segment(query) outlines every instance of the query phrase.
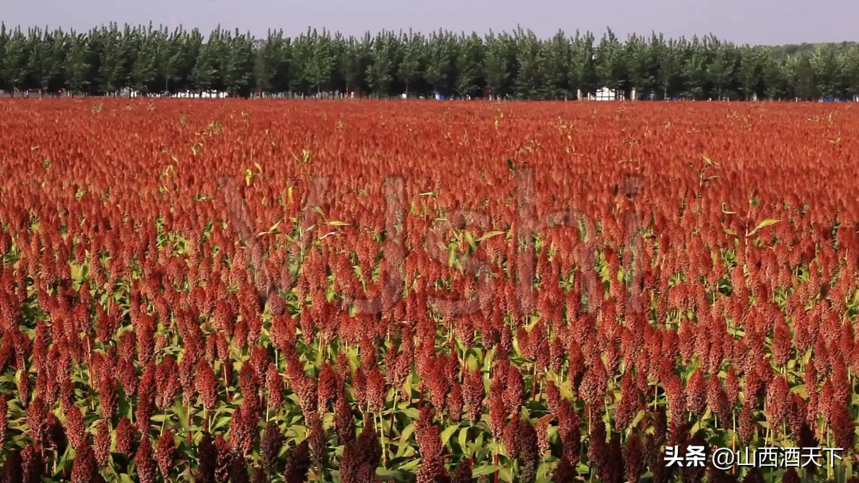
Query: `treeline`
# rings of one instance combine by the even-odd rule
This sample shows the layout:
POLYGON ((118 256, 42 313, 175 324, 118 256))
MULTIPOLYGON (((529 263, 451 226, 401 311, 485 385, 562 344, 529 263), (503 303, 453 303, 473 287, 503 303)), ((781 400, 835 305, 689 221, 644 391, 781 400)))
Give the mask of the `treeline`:
POLYGON ((36 28, 25 30, 0 27, 0 90, 39 90, 52 93, 62 90, 93 95, 112 94, 124 88, 151 94, 216 91, 247 96, 254 93, 288 93, 306 96, 321 92, 365 92, 377 97, 442 94, 464 97, 490 95, 527 99, 571 99, 603 87, 653 98, 730 99, 790 99, 851 98, 859 94, 859 48, 854 44, 818 44, 810 48, 737 45, 713 37, 669 39, 657 34, 647 37, 633 35, 622 41, 609 30, 598 39, 593 34, 576 32, 572 37, 560 32, 550 39, 539 39, 533 32, 519 28, 510 33, 462 34, 440 31, 427 34, 386 32, 357 38, 315 29, 293 38, 273 30, 264 38, 218 28, 207 36, 199 31, 110 24, 84 33, 36 28))

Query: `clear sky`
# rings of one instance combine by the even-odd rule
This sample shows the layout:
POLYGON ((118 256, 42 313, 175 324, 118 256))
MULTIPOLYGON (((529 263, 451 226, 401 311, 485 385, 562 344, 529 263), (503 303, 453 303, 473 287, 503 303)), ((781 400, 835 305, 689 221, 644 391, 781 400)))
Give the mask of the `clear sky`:
POLYGON ((83 2, 63 0, 0 1, 0 19, 9 25, 73 28, 80 31, 112 21, 120 23, 149 23, 200 28, 205 34, 218 24, 263 36, 268 28, 279 28, 294 36, 309 27, 338 31, 348 35, 360 35, 367 31, 411 29, 424 33, 441 28, 464 32, 512 31, 518 24, 542 37, 550 37, 560 28, 571 35, 576 29, 594 31, 598 38, 609 26, 621 39, 630 33, 648 34, 653 30, 671 37, 712 34, 735 43, 773 44, 859 40, 859 0, 653 0, 646 2, 631 0, 592 0, 587 2, 554 0, 426 0, 422 1, 386 0, 151 0, 142 2, 129 0, 87 0, 83 2))

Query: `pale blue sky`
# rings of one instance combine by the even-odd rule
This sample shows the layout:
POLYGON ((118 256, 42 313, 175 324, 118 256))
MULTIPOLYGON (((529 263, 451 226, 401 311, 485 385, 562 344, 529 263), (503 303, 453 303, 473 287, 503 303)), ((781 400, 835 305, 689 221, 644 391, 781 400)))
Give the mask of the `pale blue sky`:
POLYGON ((771 44, 859 40, 859 1, 837 0, 686 0, 656 0, 645 2, 626 0, 584 2, 553 0, 445 0, 427 1, 367 0, 363 1, 325 0, 297 1, 277 0, 153 0, 143 2, 127 0, 88 0, 82 3, 63 0, 32 0, 26 2, 7 0, 0 7, 0 19, 10 26, 58 26, 83 30, 112 21, 123 23, 149 23, 198 27, 206 33, 218 24, 231 29, 248 30, 261 37, 269 27, 283 29, 288 35, 295 35, 310 26, 359 35, 366 31, 411 29, 425 33, 440 28, 458 31, 485 33, 489 31, 513 30, 517 24, 533 30, 539 37, 549 37, 562 27, 569 35, 577 29, 594 31, 598 37, 610 26, 621 38, 632 32, 647 34, 654 30, 670 37, 713 34, 736 43, 771 44))

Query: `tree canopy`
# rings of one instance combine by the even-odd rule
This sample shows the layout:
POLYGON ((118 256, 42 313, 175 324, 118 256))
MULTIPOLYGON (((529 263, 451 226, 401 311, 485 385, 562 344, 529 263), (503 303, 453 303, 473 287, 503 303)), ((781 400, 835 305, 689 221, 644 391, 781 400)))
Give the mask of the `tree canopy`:
POLYGON ((859 95, 859 47, 856 43, 791 45, 775 47, 736 45, 713 36, 669 39, 655 33, 648 37, 631 35, 622 41, 610 30, 598 38, 591 32, 568 34, 562 31, 547 39, 539 39, 532 31, 519 28, 509 33, 455 33, 441 30, 427 34, 388 31, 356 38, 313 28, 293 38, 271 29, 264 38, 218 28, 206 35, 194 29, 109 24, 83 33, 44 28, 20 29, 0 25, 0 89, 58 91, 104 95, 126 88, 146 94, 217 90, 233 94, 270 93, 306 94, 360 91, 379 97, 439 94, 461 96, 497 95, 525 99, 569 99, 604 86, 629 94, 632 90, 655 99, 682 97, 696 99, 793 99, 848 98, 859 95))

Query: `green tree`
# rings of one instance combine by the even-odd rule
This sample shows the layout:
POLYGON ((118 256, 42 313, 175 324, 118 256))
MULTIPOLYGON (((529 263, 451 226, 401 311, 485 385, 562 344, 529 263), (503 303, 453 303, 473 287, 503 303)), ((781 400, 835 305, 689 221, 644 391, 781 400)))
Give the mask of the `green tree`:
POLYGON ((69 38, 69 51, 64 71, 65 87, 74 94, 87 91, 92 82, 91 66, 89 62, 90 52, 88 42, 88 38, 83 34, 75 34, 73 31, 69 38))
POLYGON ((596 49, 596 71, 599 83, 603 86, 616 91, 625 92, 628 84, 627 61, 624 54, 624 49, 612 31, 608 29, 596 49))
POLYGON ((150 89, 156 78, 158 71, 157 63, 158 61, 158 51, 161 41, 158 37, 158 32, 153 32, 151 24, 148 30, 144 30, 134 31, 132 39, 123 39, 132 45, 134 53, 130 71, 128 76, 129 86, 136 91, 145 94, 149 93, 150 89))
POLYGON ((208 42, 200 46, 190 77, 191 85, 196 92, 201 93, 215 88, 216 78, 218 74, 218 40, 210 37, 208 42))
POLYGON ((366 70, 367 82, 376 97, 387 97, 391 95, 392 83, 395 79, 398 62, 399 52, 399 46, 395 37, 390 32, 382 32, 373 39, 370 51, 370 57, 371 61, 366 70))
POLYGON ((424 56, 424 52, 426 45, 424 37, 410 31, 408 35, 402 39, 403 47, 402 58, 397 70, 397 79, 404 84, 406 94, 408 97, 410 87, 420 80, 423 72, 424 56))
POLYGON ((425 78, 429 85, 431 85, 435 94, 441 93, 445 93, 451 79, 451 75, 453 55, 452 43, 448 34, 444 32, 440 31, 431 35, 428 45, 426 57, 425 78))
POLYGON ((3 59, 2 65, 5 88, 13 92, 22 86, 26 81, 28 75, 29 45, 26 37, 20 28, 16 28, 4 42, 3 59))
POLYGON ((840 79, 840 64, 835 52, 830 44, 819 44, 812 52, 809 59, 814 78, 816 90, 819 95, 829 97, 833 97, 838 95, 842 91, 840 79))
POLYGON ((707 76, 709 83, 712 84, 714 93, 718 99, 724 99, 729 97, 729 92, 734 84, 735 76, 735 71, 737 67, 735 49, 733 45, 715 41, 714 46, 715 50, 712 61, 708 67, 707 76))
POLYGON ((567 98, 569 94, 569 84, 567 76, 569 69, 571 50, 570 42, 563 31, 559 30, 550 40, 542 43, 539 58, 539 74, 544 83, 541 97, 552 99, 567 98))
POLYGON ((242 34, 236 29, 232 35, 227 36, 225 47, 226 54, 222 66, 222 73, 224 88, 229 94, 240 94, 244 96, 248 95, 251 88, 252 75, 253 69, 253 50, 254 38, 248 33, 242 34))
POLYGON ((307 33, 306 43, 302 45, 301 57, 296 59, 303 64, 301 73, 309 88, 318 93, 331 82, 336 62, 332 49, 332 45, 330 36, 325 30, 320 36, 315 29, 307 33))
POLYGON ((486 48, 483 69, 483 74, 486 84, 487 89, 491 95, 501 95, 506 93, 508 83, 511 77, 511 53, 509 36, 505 34, 498 36, 491 31, 485 39, 486 48))
POLYGON ((577 31, 575 36, 571 44, 571 51, 568 76, 568 80, 572 92, 581 91, 583 95, 596 92, 599 82, 596 66, 596 50, 594 44, 595 38, 592 33, 588 32, 581 34, 577 31))
POLYGON ((481 38, 475 34, 459 37, 456 41, 457 51, 455 56, 454 65, 455 74, 454 89, 460 97, 476 95, 479 91, 483 83, 482 78, 484 51, 484 46, 481 38))

